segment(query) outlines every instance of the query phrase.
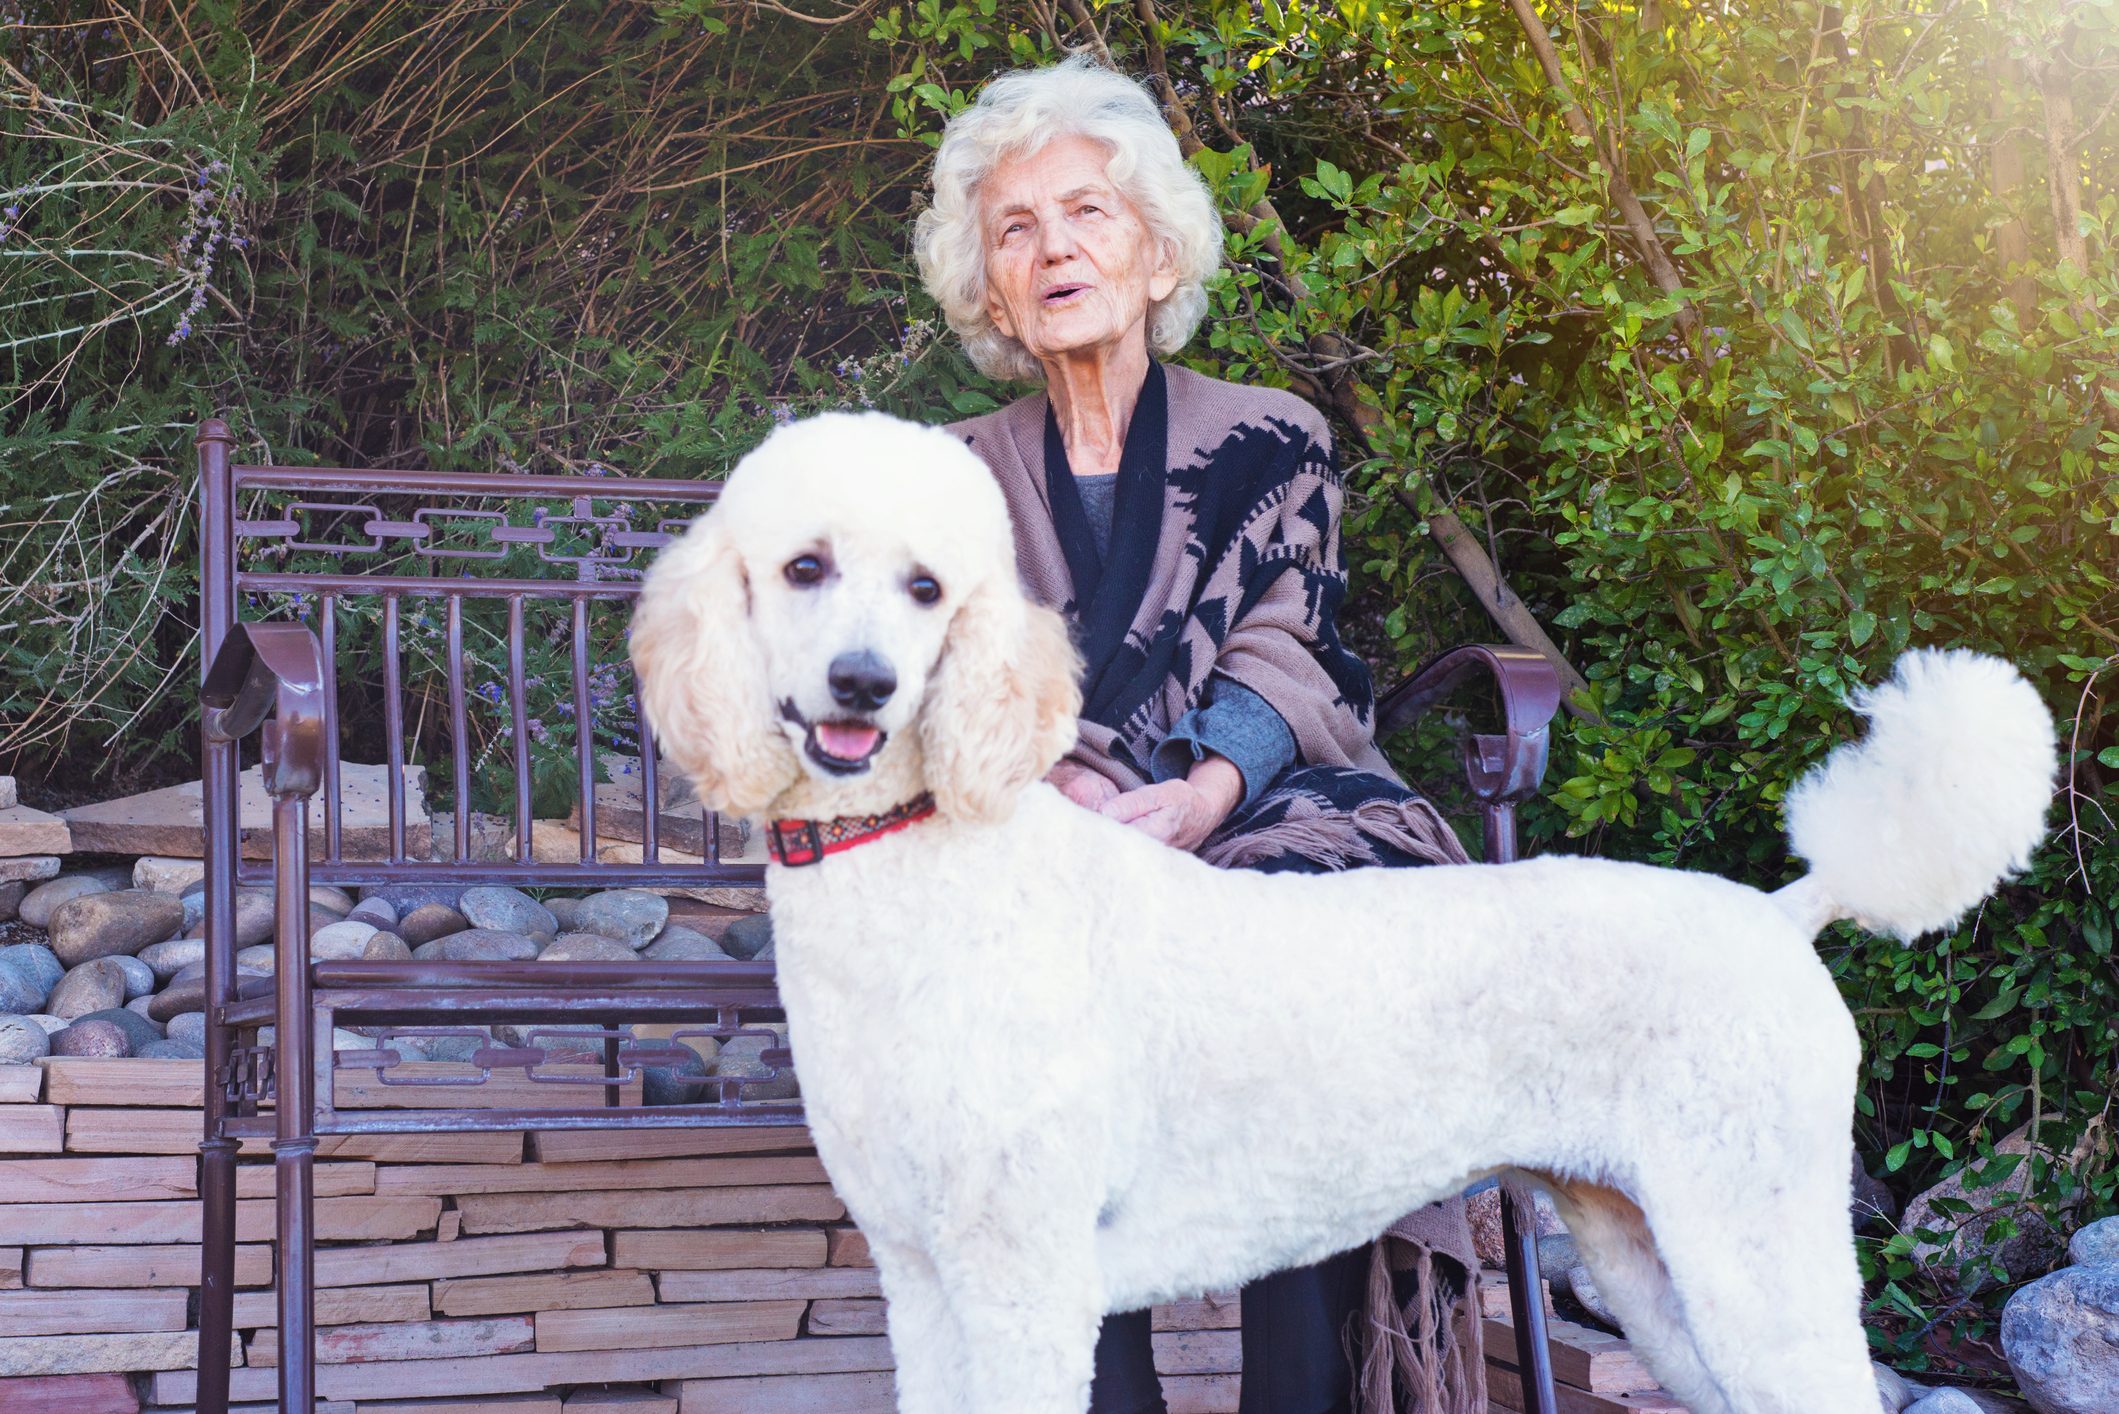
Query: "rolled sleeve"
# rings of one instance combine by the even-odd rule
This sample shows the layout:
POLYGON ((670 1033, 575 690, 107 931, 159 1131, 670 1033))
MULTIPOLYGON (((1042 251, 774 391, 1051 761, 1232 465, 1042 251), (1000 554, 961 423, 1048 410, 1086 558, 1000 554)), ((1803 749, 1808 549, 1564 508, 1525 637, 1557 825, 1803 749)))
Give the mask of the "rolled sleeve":
POLYGON ((1238 808, 1247 808, 1266 786, 1296 759, 1294 736, 1281 715, 1261 696, 1231 679, 1217 675, 1211 679, 1206 701, 1183 715, 1153 752, 1150 763, 1153 779, 1158 782, 1186 776, 1193 765, 1210 753, 1222 756, 1236 766, 1244 780, 1245 794, 1238 808))

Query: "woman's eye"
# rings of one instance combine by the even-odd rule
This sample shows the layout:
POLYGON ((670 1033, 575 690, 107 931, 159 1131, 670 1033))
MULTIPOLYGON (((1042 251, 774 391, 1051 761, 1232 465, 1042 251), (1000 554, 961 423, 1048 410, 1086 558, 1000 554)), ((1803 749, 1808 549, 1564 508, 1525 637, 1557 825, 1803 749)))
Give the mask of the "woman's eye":
POLYGON ((938 601, 942 592, 939 582, 930 575, 917 575, 908 582, 908 592, 915 601, 923 605, 930 605, 938 601))
POLYGON ((794 558, 787 563, 783 571, 785 577, 792 585, 807 586, 817 584, 825 577, 827 566, 821 557, 813 554, 803 554, 794 558))

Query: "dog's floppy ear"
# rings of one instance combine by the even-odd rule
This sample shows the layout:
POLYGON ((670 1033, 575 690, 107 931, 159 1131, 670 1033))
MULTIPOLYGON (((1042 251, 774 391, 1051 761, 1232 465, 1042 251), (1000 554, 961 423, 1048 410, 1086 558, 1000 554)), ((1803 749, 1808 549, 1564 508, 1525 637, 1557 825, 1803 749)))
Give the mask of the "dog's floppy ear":
POLYGON ((646 715, 666 755, 695 783, 702 801, 711 809, 740 815, 760 812, 798 778, 801 769, 776 726, 768 675, 751 626, 750 596, 741 561, 716 511, 709 513, 659 556, 645 581, 631 625, 630 653, 646 715))
POLYGON ((989 823, 1007 817, 1021 788, 1044 775, 1074 742, 1080 705, 1079 662, 1061 614, 1027 601, 1010 575, 978 584, 955 614, 919 720, 927 783, 944 815, 989 823))

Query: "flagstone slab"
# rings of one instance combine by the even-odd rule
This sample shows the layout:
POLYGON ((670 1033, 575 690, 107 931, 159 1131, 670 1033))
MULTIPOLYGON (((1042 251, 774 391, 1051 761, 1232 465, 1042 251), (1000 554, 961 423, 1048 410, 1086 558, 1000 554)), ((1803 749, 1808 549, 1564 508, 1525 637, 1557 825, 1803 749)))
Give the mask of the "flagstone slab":
POLYGON ((15 778, 10 775, 0 776, 0 809, 9 808, 18 804, 18 795, 15 778))
MULTIPOLYGON (((75 850, 195 859, 205 856, 201 787, 196 781, 63 812, 75 850)), ((379 860, 388 856, 388 769, 383 765, 341 764, 341 857, 350 860, 379 860)), ((264 789, 260 767, 252 767, 240 776, 241 853, 245 858, 266 859, 271 853, 271 802, 264 789)), ((412 859, 425 858, 429 847, 429 827, 424 795, 424 768, 405 769, 405 852, 412 859)), ((325 846, 324 799, 321 789, 312 800, 308 824, 312 858, 322 858, 325 846)))
POLYGON ((67 822, 59 816, 13 803, 0 808, 0 856, 52 856, 72 853, 74 846, 67 822))
POLYGON ((54 878, 59 873, 60 860, 55 854, 28 857, 0 858, 0 883, 20 881, 36 881, 54 878))
MULTIPOLYGON (((610 780, 595 786, 595 819, 599 844, 644 844, 644 779, 638 758, 605 753, 600 759, 610 780)), ((657 808, 658 846, 663 858, 691 863, 705 855, 705 815, 690 781, 670 763, 662 761, 657 774, 657 808)), ((762 830, 753 822, 730 816, 719 817, 721 860, 728 863, 764 863, 766 858, 762 830)), ((638 862, 642 851, 607 851, 599 847, 599 857, 623 856, 627 862, 638 862)), ((579 832, 581 811, 578 803, 564 823, 569 831, 579 832)), ((578 851, 578 836, 567 841, 578 851)))

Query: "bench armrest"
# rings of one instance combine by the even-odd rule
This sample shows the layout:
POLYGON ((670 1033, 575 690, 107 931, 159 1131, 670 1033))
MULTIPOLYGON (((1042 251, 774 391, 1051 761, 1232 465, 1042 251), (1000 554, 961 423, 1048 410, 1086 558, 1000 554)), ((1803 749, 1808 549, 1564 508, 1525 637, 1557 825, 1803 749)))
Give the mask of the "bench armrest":
POLYGON ((1501 694, 1506 729, 1500 734, 1474 734, 1465 745, 1465 764, 1472 791, 1485 806, 1513 805, 1532 796, 1542 781, 1547 763, 1550 722, 1559 710, 1562 690, 1559 674, 1547 659, 1532 650, 1512 645, 1472 645, 1454 649, 1429 662, 1378 700, 1377 717, 1379 741, 1410 724, 1418 715, 1446 697, 1469 675, 1483 669, 1494 677, 1501 694))
POLYGON ((207 741, 233 742, 262 727, 263 784, 273 798, 312 796, 321 786, 325 749, 325 672, 321 647, 314 633, 303 624, 280 622, 241 622, 234 624, 213 658, 201 688, 202 725, 207 741))

